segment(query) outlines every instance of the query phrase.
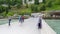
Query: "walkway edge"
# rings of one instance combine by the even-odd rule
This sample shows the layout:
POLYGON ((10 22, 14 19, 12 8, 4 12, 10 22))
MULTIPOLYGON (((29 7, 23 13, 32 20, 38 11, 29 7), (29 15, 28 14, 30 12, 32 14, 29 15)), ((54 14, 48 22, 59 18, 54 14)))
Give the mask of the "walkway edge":
MULTIPOLYGON (((48 33, 46 34, 50 33, 55 34, 57 33, 46 23, 44 19, 42 19, 42 24, 46 24, 44 25, 47 26, 46 32, 47 30, 48 33)), ((44 28, 44 27, 43 26, 43 28, 44 28)))

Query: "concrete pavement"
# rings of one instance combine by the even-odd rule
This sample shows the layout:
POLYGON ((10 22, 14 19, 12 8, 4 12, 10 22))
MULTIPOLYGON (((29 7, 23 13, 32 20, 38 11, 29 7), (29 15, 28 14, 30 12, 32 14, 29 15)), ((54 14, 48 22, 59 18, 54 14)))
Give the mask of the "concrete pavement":
POLYGON ((0 25, 0 34, 56 34, 56 32, 52 30, 52 29, 43 19, 42 22, 42 29, 38 30, 37 23, 38 25, 38 18, 28 18, 30 19, 26 19, 24 23, 22 24, 17 21, 16 21, 10 24, 12 25, 9 27, 8 24, 0 25))

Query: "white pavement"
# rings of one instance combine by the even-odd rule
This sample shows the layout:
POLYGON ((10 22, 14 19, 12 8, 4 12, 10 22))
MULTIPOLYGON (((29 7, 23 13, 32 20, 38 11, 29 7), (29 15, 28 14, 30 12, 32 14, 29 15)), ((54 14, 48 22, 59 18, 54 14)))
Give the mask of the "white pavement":
POLYGON ((39 31, 37 27, 38 19, 39 18, 29 18, 28 20, 27 18, 23 24, 21 24, 17 21, 16 21, 10 24, 12 25, 9 27, 8 24, 0 25, 0 34, 55 34, 57 33, 53 31, 50 27, 51 26, 48 26, 47 22, 46 24, 44 20, 42 20, 42 29, 40 30, 39 31))

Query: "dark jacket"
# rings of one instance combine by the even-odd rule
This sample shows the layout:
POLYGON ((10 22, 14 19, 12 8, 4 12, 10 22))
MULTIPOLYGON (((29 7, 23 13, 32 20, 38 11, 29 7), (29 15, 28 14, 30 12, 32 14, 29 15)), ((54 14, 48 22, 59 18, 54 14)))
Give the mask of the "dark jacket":
POLYGON ((43 20, 39 19, 38 28, 42 28, 42 21, 43 20))

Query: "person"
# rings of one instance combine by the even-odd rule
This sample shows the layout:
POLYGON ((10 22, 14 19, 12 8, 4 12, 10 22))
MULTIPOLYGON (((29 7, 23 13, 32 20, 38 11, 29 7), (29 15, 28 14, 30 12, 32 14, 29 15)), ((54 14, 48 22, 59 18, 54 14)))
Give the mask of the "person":
POLYGON ((19 16, 19 22, 21 22, 21 16, 19 16))
POLYGON ((24 16, 22 16, 22 22, 24 22, 24 16))
POLYGON ((24 21, 24 16, 19 16, 19 22, 23 23, 24 21))
POLYGON ((41 29, 42 27, 42 15, 40 15, 39 18, 38 29, 41 29))
POLYGON ((9 27, 11 22, 11 17, 9 17, 9 25, 8 23, 9 27))
POLYGON ((40 19, 39 18, 38 29, 41 29, 42 27, 42 20, 40 19))

